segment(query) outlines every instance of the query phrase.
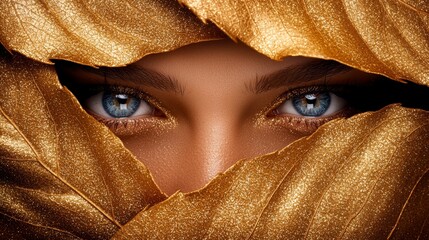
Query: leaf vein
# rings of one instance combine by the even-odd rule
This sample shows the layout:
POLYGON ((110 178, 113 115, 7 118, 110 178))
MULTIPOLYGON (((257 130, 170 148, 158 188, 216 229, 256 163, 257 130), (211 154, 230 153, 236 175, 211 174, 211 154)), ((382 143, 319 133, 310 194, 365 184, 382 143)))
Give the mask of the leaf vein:
POLYGON ((0 214, 15 221, 16 221, 33 226, 35 227, 47 229, 58 232, 67 234, 74 237, 75 238, 82 239, 76 235, 72 233, 71 232, 56 228, 43 225, 39 224, 32 223, 21 219, 16 218, 5 213, 1 211, 0 210, 0 214))

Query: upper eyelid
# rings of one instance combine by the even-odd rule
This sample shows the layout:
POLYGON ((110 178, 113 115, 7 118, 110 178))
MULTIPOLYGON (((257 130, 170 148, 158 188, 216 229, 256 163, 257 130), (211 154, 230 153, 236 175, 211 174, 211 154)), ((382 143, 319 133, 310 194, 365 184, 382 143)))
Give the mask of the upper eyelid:
POLYGON ((130 95, 144 99, 152 97, 149 94, 144 91, 130 87, 113 84, 112 85, 108 84, 105 84, 101 86, 103 86, 103 90, 106 91, 122 93, 130 95))
POLYGON ((313 85, 311 86, 294 88, 287 91, 280 95, 280 99, 281 97, 284 101, 294 98, 292 97, 297 97, 307 93, 314 92, 332 92, 341 91, 345 89, 345 86, 339 85, 313 85))
POLYGON ((124 86, 115 84, 98 84, 94 85, 87 85, 79 86, 79 93, 82 93, 81 98, 85 97, 89 97, 104 91, 105 92, 118 92, 131 95, 135 97, 137 97, 143 100, 149 99, 153 99, 153 97, 145 91, 131 87, 124 86))
POLYGON ((163 111, 166 111, 164 107, 162 105, 157 99, 146 92, 142 90, 130 87, 118 85, 112 85, 104 84, 105 90, 112 91, 116 91, 134 96, 134 97, 138 97, 139 99, 144 101, 148 103, 151 107, 157 108, 163 111), (121 92, 121 90, 123 91, 125 92, 121 92))

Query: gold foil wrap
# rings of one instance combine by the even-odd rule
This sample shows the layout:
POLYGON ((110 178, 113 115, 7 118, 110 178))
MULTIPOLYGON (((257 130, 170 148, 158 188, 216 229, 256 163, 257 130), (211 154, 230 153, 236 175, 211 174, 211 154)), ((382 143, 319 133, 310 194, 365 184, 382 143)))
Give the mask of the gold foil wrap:
POLYGON ((384 75, 397 80, 408 80, 421 84, 429 85, 429 3, 425 0, 418 1, 382 0, 328 0, 324 1, 314 0, 297 1, 293 0, 262 1, 256 0, 242 1, 214 0, 180 0, 204 21, 211 20, 231 37, 242 41, 262 53, 274 59, 280 59, 287 56, 300 55, 328 59, 333 59, 355 68, 384 75))
POLYGON ((317 239, 321 238, 326 239, 427 239, 429 235, 429 148, 427 142, 429 134, 428 112, 419 110, 407 109, 393 105, 376 112, 360 114, 348 119, 334 120, 321 127, 311 136, 297 141, 276 153, 249 160, 240 161, 231 169, 218 177, 202 190, 187 194, 177 194, 139 214, 115 235, 115 239, 198 239, 202 238, 215 239, 317 239))
POLYGON ((20 56, 4 57, 4 52, 0 61, 0 83, 2 91, 0 98, 0 238, 4 239, 77 238, 104 239, 110 236, 145 207, 165 199, 164 195, 159 191, 147 169, 126 150, 120 141, 106 127, 89 116, 70 93, 59 84, 54 67, 32 61, 20 56))
MULTIPOLYGON (((351 118, 331 121, 309 137, 301 139, 275 153, 249 160, 242 160, 198 191, 186 194, 178 193, 167 199, 158 189, 146 168, 132 156, 109 130, 85 113, 71 94, 59 84, 52 66, 36 62, 16 54, 12 57, 2 53, 0 64, 0 80, 2 92, 0 96, 0 238, 73 239, 105 239, 113 236, 117 239, 229 239, 234 238, 267 239, 337 238, 352 239, 429 239, 429 181, 428 112, 393 105, 376 112, 364 113, 351 118)), ((408 80, 421 84, 429 84, 428 5, 426 1, 411 0, 395 1, 381 0, 333 1, 258 1, 182 0, 200 19, 212 21, 230 37, 240 40, 276 60, 292 54, 337 60, 359 69, 385 75, 397 80, 408 80)), ((64 59, 89 65, 120 66, 133 62, 148 54, 166 51, 191 43, 218 38, 223 34, 211 25, 204 25, 188 11, 173 1, 67 1, 0 1, 0 41, 8 50, 19 52, 30 58, 47 63, 52 59, 64 59)))
POLYGON ((62 1, 52 0, 45 1, 39 0, 26 0, 20 1, 6 0, 0 2, 0 42, 10 50, 17 51, 33 59, 47 63, 52 59, 64 59, 88 65, 105 66, 122 66, 134 62, 148 54, 172 50, 181 46, 196 42, 215 39, 224 36, 219 30, 211 25, 205 25, 175 1, 162 0, 128 1, 101 0, 95 1, 61 0, 62 1))

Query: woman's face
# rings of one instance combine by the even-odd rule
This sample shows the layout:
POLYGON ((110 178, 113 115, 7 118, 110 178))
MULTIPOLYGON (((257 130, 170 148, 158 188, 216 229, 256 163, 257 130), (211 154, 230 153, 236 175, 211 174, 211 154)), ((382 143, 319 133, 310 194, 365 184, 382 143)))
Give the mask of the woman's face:
POLYGON ((178 190, 186 192, 201 188, 219 173, 224 171, 240 159, 249 158, 279 150, 297 139, 312 133, 322 124, 334 118, 349 116, 359 111, 346 96, 356 96, 357 100, 360 95, 351 93, 350 88, 360 84, 368 84, 377 77, 345 66, 335 62, 301 57, 290 57, 280 61, 274 61, 243 45, 226 40, 221 40, 190 45, 171 52, 151 55, 127 67, 94 69, 73 64, 59 64, 58 68, 60 79, 66 77, 79 87, 70 86, 77 96, 86 110, 97 119, 107 125, 123 142, 130 151, 149 168, 160 188, 167 194, 171 194, 178 190))

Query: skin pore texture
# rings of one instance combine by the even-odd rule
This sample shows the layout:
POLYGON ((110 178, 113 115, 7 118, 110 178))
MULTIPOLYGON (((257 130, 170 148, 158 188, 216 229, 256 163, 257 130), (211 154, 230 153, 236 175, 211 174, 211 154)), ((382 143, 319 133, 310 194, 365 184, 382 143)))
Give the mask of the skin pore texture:
POLYGON ((359 84, 370 82, 375 76, 345 66, 335 62, 302 57, 289 57, 281 61, 274 61, 258 53, 244 45, 227 40, 220 40, 189 45, 171 52, 150 55, 131 65, 123 68, 104 68, 96 69, 75 64, 58 65, 59 75, 70 79, 79 91, 90 92, 81 95, 72 89, 88 112, 111 129, 134 155, 148 167, 159 187, 167 194, 172 194, 177 191, 189 192, 201 188, 217 175, 232 166, 236 161, 269 153, 281 149, 296 140, 313 132, 322 124, 335 118, 350 116, 356 112, 343 98, 331 95, 329 109, 321 116, 302 116, 292 106, 292 98, 302 99, 307 94, 322 92, 332 92, 326 87, 359 84), (103 91, 125 94, 142 100, 136 114, 127 117, 114 118, 103 110, 103 91))

